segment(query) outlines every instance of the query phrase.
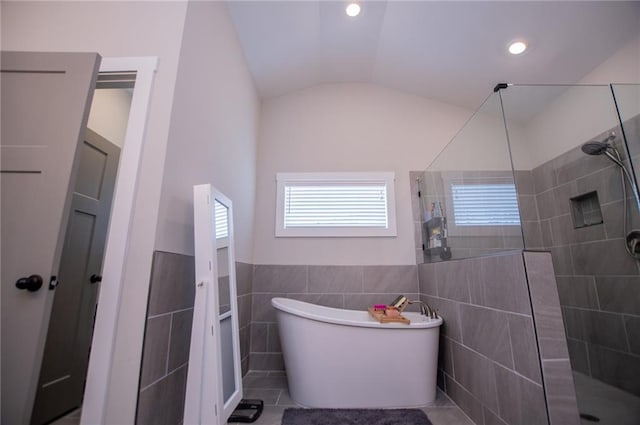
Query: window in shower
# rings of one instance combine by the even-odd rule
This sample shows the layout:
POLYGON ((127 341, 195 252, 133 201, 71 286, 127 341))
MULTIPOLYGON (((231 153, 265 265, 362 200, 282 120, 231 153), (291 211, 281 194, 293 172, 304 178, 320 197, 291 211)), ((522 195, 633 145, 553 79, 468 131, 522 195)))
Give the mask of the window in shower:
POLYGON ((347 237, 396 236, 394 181, 394 172, 382 172, 378 173, 277 173, 276 237, 347 237))
POLYGON ((520 218, 515 185, 511 183, 487 184, 460 184, 452 183, 451 188, 454 222, 456 226, 520 226, 520 218))

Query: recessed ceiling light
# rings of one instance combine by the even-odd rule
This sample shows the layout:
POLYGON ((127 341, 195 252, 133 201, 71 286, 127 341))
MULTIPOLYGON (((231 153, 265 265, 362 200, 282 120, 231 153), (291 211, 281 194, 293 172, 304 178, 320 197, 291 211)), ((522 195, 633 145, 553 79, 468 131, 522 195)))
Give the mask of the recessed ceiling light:
POLYGON ((526 42, 519 40, 520 41, 515 41, 510 44, 508 48, 509 52, 514 55, 518 55, 523 53, 527 48, 527 46, 526 42))
POLYGON ((361 8, 359 4, 355 3, 350 3, 346 8, 346 14, 351 17, 354 17, 360 14, 361 8))

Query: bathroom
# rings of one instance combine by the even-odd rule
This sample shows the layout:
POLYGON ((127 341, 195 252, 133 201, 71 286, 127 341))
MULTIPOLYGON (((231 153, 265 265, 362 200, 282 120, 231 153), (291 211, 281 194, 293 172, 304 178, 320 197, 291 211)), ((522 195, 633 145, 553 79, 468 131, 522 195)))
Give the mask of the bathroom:
MULTIPOLYGON (((105 56, 157 55, 161 57, 147 130, 149 142, 141 162, 131 249, 133 260, 124 280, 143 283, 128 286, 123 296, 122 329, 115 346, 117 368, 106 406, 106 423, 131 423, 136 411, 135 394, 141 392, 137 406, 139 423, 153 423, 152 419, 141 415, 156 411, 178 419, 183 401, 169 389, 182 387, 186 378, 185 329, 189 329, 193 252, 192 185, 210 181, 233 199, 236 231, 237 286, 244 371, 254 373, 256 382, 281 384, 283 364, 270 297, 284 294, 321 304, 358 309, 395 298, 399 294, 432 302, 447 321, 447 307, 471 304, 462 300, 449 302, 432 299, 445 284, 429 277, 420 243, 422 228, 415 176, 421 174, 469 120, 498 82, 525 79, 490 75, 490 83, 478 90, 479 101, 465 106, 442 100, 436 89, 430 98, 365 82, 326 83, 264 99, 257 92, 242 50, 242 38, 237 35, 233 16, 252 4, 227 6, 223 3, 122 4, 122 12, 105 2, 94 5, 51 2, 47 3, 3 4, 3 48, 17 50, 98 50, 105 56), (276 172, 334 171, 394 171, 398 236, 389 238, 274 238, 276 172), (131 41, 131 46, 112 41, 114 31, 101 23, 97 31, 82 23, 77 30, 70 24, 96 14, 119 16, 121 36, 131 41), (23 19, 41 28, 27 37, 27 30, 10 25, 23 19), (141 22, 155 40, 138 41, 141 22), (138 387, 139 365, 155 365, 151 371, 143 368, 138 387), (61 32, 51 17, 68 26, 61 32), (167 299, 154 298, 163 286, 167 299), (151 12, 159 22, 146 22, 151 12), (82 30, 93 35, 90 40, 81 36, 82 30)), ((582 75, 560 75, 555 82, 594 84, 638 82, 637 53, 640 40, 632 24, 628 33, 592 49, 605 49, 583 67, 582 75)), ((434 416, 460 415, 460 422, 489 423, 500 410, 493 400, 478 400, 469 387, 460 390, 459 413, 451 406, 439 407, 434 416)), ((582 314, 581 302, 596 302, 590 298, 575 300, 562 291, 575 280, 566 272, 558 284, 564 314, 582 314)), ((572 367, 587 343, 572 331, 569 345, 572 367)), ((437 263, 434 267, 452 275, 456 283, 474 279, 475 270, 449 270, 437 263)), ((276 412, 278 399, 286 396, 281 388, 261 388, 264 400, 271 399, 276 412)), ((525 244, 503 248, 548 249, 562 260, 562 247, 525 244)), ((609 127, 583 133, 571 148, 601 136, 609 127)), ((443 86, 440 91, 460 93, 473 90, 460 84, 443 86)), ((528 316, 506 307, 501 310, 512 321, 528 316)), ((584 128, 589 120, 568 116, 564 119, 584 128)), ((505 98, 506 121, 516 106, 505 98)), ((513 169, 532 169, 516 162, 524 159, 514 155, 513 169)), ((583 283, 585 293, 594 293, 596 284, 583 283)), ((529 75, 526 79, 542 84, 552 81, 529 75)), ((534 49, 520 59, 537 60, 534 49)), ((502 126, 502 155, 508 147, 502 126)), ((549 152, 551 160, 569 149, 549 152)), ((526 193, 517 188, 520 196, 536 197, 537 193, 526 193)), ((610 165, 603 156, 589 160, 610 165)), ((512 269, 506 266, 500 276, 510 275, 512 269)), ((606 26, 595 22, 590 25, 604 31, 606 26)), ((448 365, 442 362, 444 385, 448 365)), ((624 317, 635 316, 628 306, 624 317)), ((514 86, 500 92, 506 97, 514 86)), ((436 49, 429 55, 447 54, 436 49)), ((543 223, 551 226, 552 215, 543 223)), ((503 171, 512 170, 508 161, 503 171)), ((528 376, 514 368, 518 376, 528 376)))
MULTIPOLYGON (((401 241, 401 228, 396 241, 346 240, 297 238, 293 240, 273 236, 276 210, 276 174, 280 172, 301 172, 320 169, 328 171, 365 171, 376 168, 379 158, 363 154, 354 165, 354 155, 333 156, 335 151, 359 152, 368 150, 386 155, 399 164, 417 163, 409 171, 424 169, 421 139, 447 138, 453 141, 447 149, 434 149, 442 156, 460 146, 460 151, 453 153, 458 167, 465 168, 461 161, 471 162, 471 170, 497 169, 512 174, 504 125, 496 94, 479 110, 497 121, 475 129, 473 119, 456 127, 452 135, 438 134, 442 127, 433 124, 454 117, 456 110, 425 103, 385 89, 357 84, 328 84, 276 98, 263 107, 258 169, 253 266, 244 264, 238 274, 253 279, 241 285, 253 288, 239 298, 240 310, 249 311, 241 336, 247 355, 243 357, 251 373, 247 382, 249 394, 269 401, 282 409, 292 402, 282 385, 284 367, 275 313, 269 301, 274 297, 285 296, 324 305, 350 309, 363 309, 381 301, 389 301, 399 294, 423 299, 440 310, 443 317, 455 320, 455 309, 470 303, 468 315, 490 313, 488 320, 509 325, 500 328, 499 339, 517 329, 533 333, 532 318, 524 276, 529 274, 521 261, 512 256, 503 257, 507 264, 495 259, 473 260, 484 270, 498 269, 494 275, 473 275, 474 266, 460 272, 450 269, 450 280, 460 284, 449 297, 435 295, 447 285, 436 278, 434 283, 426 266, 412 266, 406 256, 414 256, 418 265, 424 262, 420 244, 424 239, 416 235, 414 246, 401 241), (493 302, 486 300, 484 305, 458 298, 455 292, 478 281, 499 284, 480 291, 514 292, 493 302), (468 141, 462 140, 466 133, 469 139, 491 139, 495 143, 481 156, 461 154, 469 149, 468 141), (408 108, 406 101, 421 109, 419 123, 400 114, 408 108), (416 149, 409 151, 391 149, 388 139, 402 140, 416 149), (292 147, 285 139, 299 140, 300 146, 292 147), (309 117, 317 110, 323 110, 322 118, 309 117), (522 286, 514 290, 511 282, 519 282, 522 286), (290 122, 305 123, 292 128, 290 122)), ((531 384, 535 404, 543 403, 541 388, 543 376, 537 359, 529 355, 538 348, 532 338, 517 340, 507 337, 493 342, 504 343, 507 348, 525 347, 531 350, 522 354, 525 364, 514 365, 511 360, 493 361, 505 372, 500 385, 494 383, 498 396, 492 400, 482 399, 475 393, 477 382, 495 382, 491 376, 463 377, 448 384, 460 393, 454 401, 474 423, 488 423, 493 419, 510 423, 546 423, 546 412, 509 401, 519 412, 501 411, 497 397, 516 392, 511 385, 531 384)), ((597 105, 602 105, 607 124, 595 123, 574 136, 562 125, 556 126, 565 145, 549 147, 549 157, 543 159, 544 151, 532 150, 541 164, 584 142, 597 138, 616 123, 609 87, 595 88, 597 105)), ((509 87, 503 91, 507 121, 527 106, 527 100, 539 96, 550 101, 560 96, 566 88, 527 88, 509 87), (522 90, 509 98, 510 90, 522 90)), ((396 205, 411 204, 413 209, 397 207, 396 215, 409 214, 415 235, 421 230, 417 190, 430 191, 415 184, 415 173, 396 173, 396 187, 410 187, 409 200, 396 188, 396 205)), ((449 354, 442 354, 442 361, 452 365, 462 355, 462 363, 481 364, 474 370, 488 370, 482 346, 466 346, 454 356, 450 351, 457 342, 455 334, 445 346, 449 354), (475 359, 473 352, 479 352, 484 355, 475 359)), ((501 238, 497 254, 508 248, 516 249, 549 250, 541 244, 524 244, 519 227, 509 238, 501 238)), ((569 379, 569 357, 565 354, 560 358, 550 358, 544 365, 557 368, 554 375, 560 381, 569 379)), ((448 406, 431 409, 430 418, 451 416, 461 423, 466 420, 448 406)), ((527 151, 513 153, 515 170, 534 169, 530 164, 516 164, 530 158, 527 151)), ((475 316, 470 316, 462 323, 461 339, 476 331, 473 326, 475 316)), ((526 181, 518 191, 523 203, 536 195, 526 191, 526 181)), ((557 114, 581 118, 585 111, 578 109, 557 114)), ((539 110, 524 111, 534 117, 549 105, 542 102, 539 110)), ((478 246, 486 251, 466 255, 486 255, 490 246, 478 246)), ((448 365, 443 368, 442 381, 447 379, 448 365)), ((554 423, 572 423, 565 416, 554 423)), ((509 123, 509 132, 518 132, 514 124, 509 123)), ((490 243, 493 239, 485 237, 479 243, 490 243)), ((611 165, 603 157, 601 167, 611 165)), ((547 129, 541 124, 536 124, 540 132, 547 129)))

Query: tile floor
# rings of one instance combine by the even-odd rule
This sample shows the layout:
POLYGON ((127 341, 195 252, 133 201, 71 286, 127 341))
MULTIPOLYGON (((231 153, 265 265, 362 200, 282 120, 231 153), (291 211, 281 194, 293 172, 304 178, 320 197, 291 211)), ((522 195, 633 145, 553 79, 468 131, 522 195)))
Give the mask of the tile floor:
MULTIPOLYGON (((250 371, 243 379, 243 391, 245 399, 262 399, 265 404, 264 410, 261 416, 253 425, 281 425, 283 411, 288 407, 298 407, 289 396, 286 374, 281 371, 264 372, 260 371, 250 371)), ((423 408, 433 425, 475 425, 443 392, 439 390, 436 400, 433 404, 423 408)), ((78 425, 80 420, 80 408, 54 422, 49 425, 78 425)))
MULTIPOLYGON (((290 397, 285 373, 281 371, 264 372, 260 371, 251 371, 243 378, 244 399, 261 399, 266 403, 261 417, 253 424, 258 425, 280 425, 284 409, 297 406, 290 397)), ((475 425, 443 392, 438 391, 437 399, 432 405, 422 408, 434 425, 475 425)))
MULTIPOLYGON (((574 372, 574 382, 576 387, 578 406, 581 413, 590 414, 600 419, 597 425, 636 425, 640 424, 640 398, 600 381, 578 372, 574 372)), ((596 422, 581 419, 582 425, 589 425, 596 424, 596 422)))
MULTIPOLYGON (((580 373, 574 372, 575 385, 578 392, 578 401, 581 412, 593 415, 600 419, 599 425, 635 425, 640 424, 640 398, 598 381, 580 373)), ((265 406, 262 416, 253 424, 258 425, 280 425, 283 412, 287 407, 297 407, 289 396, 285 372, 280 371, 268 372, 251 371, 243 378, 244 397, 248 399, 256 398, 264 400, 265 406)), ((434 425, 473 425, 472 421, 442 392, 438 391, 438 395, 434 404, 422 408, 434 425)), ((79 425, 81 409, 77 409, 64 417, 55 421, 50 425, 79 425)), ((582 425, 590 425, 595 423, 582 419, 582 425)))

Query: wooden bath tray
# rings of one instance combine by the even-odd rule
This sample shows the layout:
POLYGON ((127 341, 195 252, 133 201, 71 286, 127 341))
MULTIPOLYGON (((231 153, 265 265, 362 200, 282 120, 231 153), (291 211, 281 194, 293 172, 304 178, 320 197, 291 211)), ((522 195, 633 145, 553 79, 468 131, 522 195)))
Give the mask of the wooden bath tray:
POLYGON ((410 320, 405 317, 401 315, 392 317, 386 316, 383 311, 376 311, 373 307, 369 307, 368 310, 370 316, 376 320, 381 323, 399 323, 410 324, 410 320))

